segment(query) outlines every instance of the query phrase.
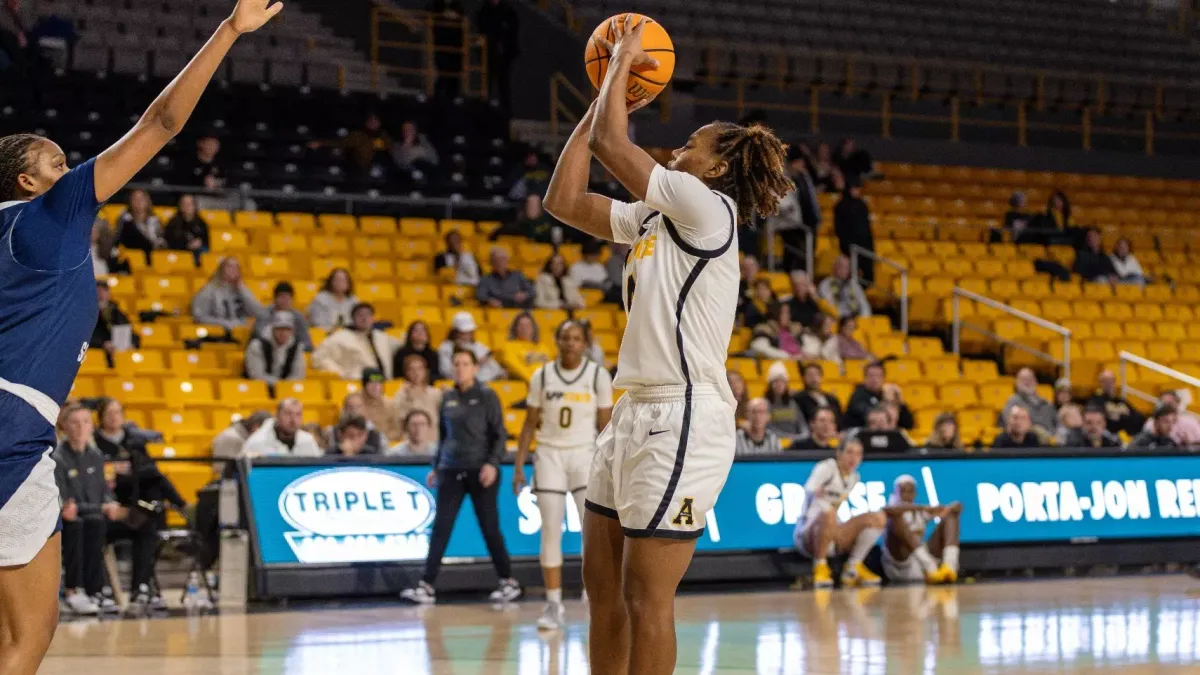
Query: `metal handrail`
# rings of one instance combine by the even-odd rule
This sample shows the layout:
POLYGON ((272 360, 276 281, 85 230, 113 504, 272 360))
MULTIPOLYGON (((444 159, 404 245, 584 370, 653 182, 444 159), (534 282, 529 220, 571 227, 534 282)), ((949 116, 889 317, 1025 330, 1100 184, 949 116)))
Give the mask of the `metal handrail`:
POLYGON ((782 230, 769 221, 765 229, 767 237, 767 269, 772 272, 777 271, 777 258, 774 243, 775 235, 781 231, 791 231, 797 229, 802 230, 805 240, 805 251, 800 251, 784 241, 783 245, 784 249, 804 254, 806 263, 806 273, 810 280, 815 280, 815 237, 812 230, 806 226, 782 230))
POLYGON ((900 273, 901 284, 900 301, 900 330, 903 335, 908 335, 909 295, 909 272, 907 267, 895 261, 877 254, 873 251, 860 246, 852 244, 850 248, 851 278, 857 283, 859 279, 858 269, 859 265, 858 260, 859 256, 864 256, 893 269, 900 273))
POLYGON ((551 77, 549 82, 550 90, 550 126, 552 135, 558 138, 560 129, 560 116, 564 117, 570 124, 576 124, 582 116, 574 113, 570 107, 563 101, 563 97, 560 93, 560 89, 565 89, 571 97, 585 108, 590 105, 592 99, 584 94, 561 72, 556 72, 551 77))
POLYGON ((961 355, 961 330, 964 325, 1001 342, 1063 367, 1063 378, 1070 382, 1071 372, 1070 340, 1072 333, 1068 328, 1003 303, 956 286, 952 290, 952 350, 955 355, 961 355), (1062 336, 1063 342, 1063 357, 1060 361, 1051 355, 1014 341, 1006 339, 987 329, 977 325, 963 322, 961 317, 960 298, 965 298, 995 309, 1005 312, 1015 317, 1062 336))
POLYGON ((1156 403, 1159 398, 1135 388, 1129 385, 1127 375, 1127 363, 1132 363, 1179 381, 1191 387, 1200 388, 1200 379, 1150 360, 1126 351, 1120 351, 1118 357, 1119 376, 1120 380, 1122 396, 1127 397, 1131 394, 1138 398, 1151 403, 1156 403))

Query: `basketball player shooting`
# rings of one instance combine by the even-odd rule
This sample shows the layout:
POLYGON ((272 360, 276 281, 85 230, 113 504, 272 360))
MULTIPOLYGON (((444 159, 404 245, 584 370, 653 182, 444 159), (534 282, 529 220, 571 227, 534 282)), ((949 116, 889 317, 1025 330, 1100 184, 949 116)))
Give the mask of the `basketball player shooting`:
POLYGON ((654 66, 654 61, 641 47, 642 24, 629 19, 613 27, 613 39, 602 43, 611 56, 598 98, 572 133, 559 160, 543 204, 557 219, 595 237, 632 246, 624 268, 623 294, 629 317, 620 349, 615 387, 628 391, 614 407, 612 419, 599 438, 585 500, 583 573, 591 617, 589 655, 593 675, 665 675, 675 670, 674 596, 732 464, 735 447, 734 399, 727 383, 725 367, 740 282, 736 225, 758 214, 770 215, 793 186, 785 169, 785 146, 765 127, 716 122, 695 131, 664 168, 628 139, 628 114, 650 102, 646 97, 627 106, 626 95, 631 68, 654 66), (638 201, 630 205, 587 192, 589 165, 593 154, 638 201))
POLYGON ((0 138, 0 427, 4 431, 0 444, 0 674, 33 675, 45 655, 57 625, 61 548, 61 509, 50 452, 55 444, 55 424, 85 355, 98 312, 90 250, 92 225, 101 204, 119 192, 181 129, 225 56, 241 34, 256 30, 281 11, 284 5, 266 0, 239 0, 234 10, 178 76, 161 93, 129 132, 97 157, 69 170, 64 152, 51 140, 26 133, 0 138))

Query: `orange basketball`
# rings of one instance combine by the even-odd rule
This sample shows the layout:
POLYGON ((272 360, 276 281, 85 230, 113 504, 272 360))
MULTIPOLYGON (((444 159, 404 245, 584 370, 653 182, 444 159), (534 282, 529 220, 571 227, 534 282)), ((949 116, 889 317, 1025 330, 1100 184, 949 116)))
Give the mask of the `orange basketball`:
MULTIPOLYGON (((635 67, 630 74, 626 99, 631 103, 647 96, 654 97, 669 83, 675 64, 675 55, 671 39, 661 24, 650 18, 640 14, 632 14, 634 21, 646 21, 642 36, 643 49, 660 64, 657 68, 635 67)), ((585 67, 592 85, 599 89, 607 72, 610 56, 607 49, 596 38, 602 38, 614 43, 614 29, 629 14, 618 14, 602 22, 590 35, 585 51, 585 67)))

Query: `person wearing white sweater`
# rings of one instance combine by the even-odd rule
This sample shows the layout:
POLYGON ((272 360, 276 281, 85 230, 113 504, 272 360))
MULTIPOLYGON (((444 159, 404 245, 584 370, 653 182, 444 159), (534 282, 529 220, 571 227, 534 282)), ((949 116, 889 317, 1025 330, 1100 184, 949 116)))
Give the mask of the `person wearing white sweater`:
POLYGON ((359 303, 352 309, 350 325, 335 332, 325 339, 313 352, 312 360, 314 368, 336 373, 346 380, 361 380, 364 369, 376 368, 383 372, 386 379, 393 379, 394 353, 404 345, 401 341, 374 327, 374 307, 368 303, 359 303))
POLYGON ((310 325, 327 331, 350 323, 352 309, 359 303, 353 292, 353 283, 348 271, 343 268, 336 268, 329 274, 322 289, 314 298, 308 308, 310 325))
POLYGON ((303 408, 301 402, 293 398, 287 398, 280 401, 275 418, 266 421, 246 441, 241 451, 242 456, 258 457, 269 456, 318 457, 323 454, 314 436, 300 428, 303 421, 303 408))
POLYGON ((1110 256, 1119 283, 1143 285, 1147 280, 1139 262, 1132 252, 1130 243, 1126 238, 1121 238, 1116 243, 1110 256))

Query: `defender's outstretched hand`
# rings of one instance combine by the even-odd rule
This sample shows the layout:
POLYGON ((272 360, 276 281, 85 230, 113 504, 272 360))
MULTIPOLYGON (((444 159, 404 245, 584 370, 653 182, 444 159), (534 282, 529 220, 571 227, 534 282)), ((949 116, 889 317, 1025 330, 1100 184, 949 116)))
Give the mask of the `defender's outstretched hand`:
POLYGON ((276 2, 272 5, 270 0, 239 0, 237 4, 229 18, 229 24, 237 33, 241 34, 255 31, 264 25, 284 8, 284 2, 276 2))

